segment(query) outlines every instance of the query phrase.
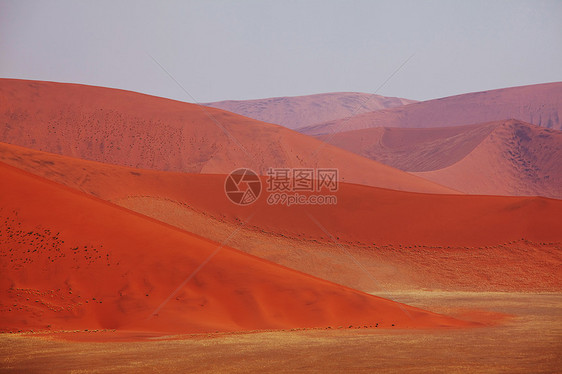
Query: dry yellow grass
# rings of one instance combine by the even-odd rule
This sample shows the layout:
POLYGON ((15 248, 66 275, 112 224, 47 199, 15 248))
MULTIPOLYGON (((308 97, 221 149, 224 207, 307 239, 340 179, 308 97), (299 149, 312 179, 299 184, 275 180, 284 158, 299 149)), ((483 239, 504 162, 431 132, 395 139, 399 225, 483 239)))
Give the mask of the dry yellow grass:
POLYGON ((335 372, 455 372, 487 373, 494 372, 525 373, 550 373, 558 371, 562 366, 562 294, 439 292, 402 292, 385 295, 404 302, 438 311, 461 314, 464 309, 478 308, 515 315, 502 325, 475 329, 428 331, 347 329, 259 332, 240 334, 218 334, 180 337, 176 339, 102 343, 57 341, 34 335, 0 334, 0 372, 16 372, 133 373, 215 372, 222 373, 273 372, 282 373, 299 371, 324 373, 335 372))

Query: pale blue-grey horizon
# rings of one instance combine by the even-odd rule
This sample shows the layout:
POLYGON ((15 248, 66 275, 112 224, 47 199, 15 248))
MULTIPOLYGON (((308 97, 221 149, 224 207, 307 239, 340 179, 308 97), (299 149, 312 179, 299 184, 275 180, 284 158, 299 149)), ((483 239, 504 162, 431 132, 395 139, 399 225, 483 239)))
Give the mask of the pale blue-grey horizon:
POLYGON ((125 89, 190 102, 194 101, 153 61, 152 56, 199 102, 301 95, 327 92, 350 91, 373 93, 411 56, 410 60, 376 93, 383 95, 425 100, 469 92, 562 80, 562 2, 554 0, 438 1, 267 1, 48 1, 0 0, 0 77, 79 83, 125 89))

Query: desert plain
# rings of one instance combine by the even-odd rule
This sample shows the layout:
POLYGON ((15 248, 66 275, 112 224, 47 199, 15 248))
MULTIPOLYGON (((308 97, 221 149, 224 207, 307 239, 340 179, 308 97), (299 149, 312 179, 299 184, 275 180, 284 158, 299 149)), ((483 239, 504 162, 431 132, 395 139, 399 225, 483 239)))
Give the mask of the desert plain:
POLYGON ((0 372, 374 372, 557 372, 562 365, 562 186, 561 83, 509 88, 421 102, 355 93, 341 93, 198 105, 109 88, 51 82, 0 79, 0 372), (337 204, 270 204, 267 199, 268 171, 272 168, 307 169, 332 168, 338 170, 337 204), (249 168, 258 174, 262 192, 252 204, 236 205, 225 194, 225 179, 238 168, 249 168), (353 118, 345 118, 346 108, 356 106, 359 99, 371 103, 353 118))

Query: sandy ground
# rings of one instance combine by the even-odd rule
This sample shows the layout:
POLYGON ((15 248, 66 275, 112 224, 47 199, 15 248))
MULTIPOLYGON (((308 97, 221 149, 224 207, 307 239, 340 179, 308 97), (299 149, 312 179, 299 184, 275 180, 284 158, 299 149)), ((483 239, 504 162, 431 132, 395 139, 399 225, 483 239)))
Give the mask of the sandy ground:
POLYGON ((31 373, 55 372, 96 373, 151 372, 208 372, 231 373, 256 372, 374 372, 471 372, 548 373, 557 372, 562 366, 562 293, 533 294, 529 293, 424 292, 414 291, 382 295, 417 306, 462 315, 464 309, 477 308, 514 315, 501 325, 493 327, 433 331, 429 330, 401 330, 355 329, 311 330, 180 336, 175 339, 101 343, 55 340, 35 334, 0 334, 0 373, 22 372, 31 373))

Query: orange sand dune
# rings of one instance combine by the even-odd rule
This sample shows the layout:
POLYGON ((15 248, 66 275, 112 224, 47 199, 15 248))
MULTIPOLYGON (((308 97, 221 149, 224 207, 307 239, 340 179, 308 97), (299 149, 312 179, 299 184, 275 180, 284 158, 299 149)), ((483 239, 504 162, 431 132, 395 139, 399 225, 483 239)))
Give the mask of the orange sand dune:
POLYGON ((251 100, 231 100, 209 103, 204 105, 229 111, 264 122, 277 124, 292 129, 343 118, 368 112, 410 104, 415 102, 414 100, 353 92, 340 92, 336 93, 329 93, 290 97, 280 97, 251 100))
POLYGON ((464 125, 511 119, 516 119, 547 128, 562 130, 562 82, 556 82, 471 93, 421 102, 405 106, 381 110, 356 116, 350 120, 336 120, 301 128, 300 132, 310 135, 321 135, 373 127, 392 127, 419 128, 442 127, 464 125))
POLYGON ((4 164, 0 164, 1 183, 0 188, 0 330, 38 329, 109 329, 166 332, 228 331, 258 329, 350 325, 411 328, 446 326, 466 326, 471 324, 369 295, 288 269, 229 248, 224 248, 210 259, 218 244, 177 229, 4 164))
POLYGON ((558 224, 562 215, 561 201, 541 198, 470 196, 444 196, 407 193, 345 184, 340 186, 337 206, 312 206, 268 207, 264 202, 265 194, 253 205, 242 207, 235 206, 226 199, 223 189, 225 175, 197 175, 134 169, 69 158, 0 143, 0 160, 31 172, 216 241, 227 241, 228 245, 274 262, 326 279, 370 292, 385 289, 505 290, 561 290, 562 284, 561 273, 555 270, 562 264, 561 252, 562 236, 558 224), (328 230, 332 237, 321 229, 312 218, 328 230), (360 262, 361 268, 350 254, 360 262))
POLYGON ((471 125, 436 128, 373 128, 337 133, 332 137, 327 135, 318 137, 342 148, 402 170, 412 172, 427 179, 463 192, 475 194, 514 195, 537 195, 562 199, 562 132, 535 126, 520 121, 510 120, 471 125))
POLYGON ((265 176, 269 167, 322 167, 339 168, 341 181, 401 190, 436 193, 452 193, 452 190, 332 146, 277 125, 268 124, 220 110, 121 90, 71 84, 5 79, 0 79, 0 102, 2 103, 0 141, 44 151, 101 162, 150 169, 198 173, 228 173, 240 167, 248 167, 265 176))

